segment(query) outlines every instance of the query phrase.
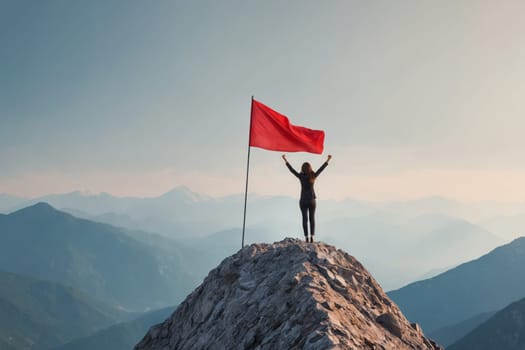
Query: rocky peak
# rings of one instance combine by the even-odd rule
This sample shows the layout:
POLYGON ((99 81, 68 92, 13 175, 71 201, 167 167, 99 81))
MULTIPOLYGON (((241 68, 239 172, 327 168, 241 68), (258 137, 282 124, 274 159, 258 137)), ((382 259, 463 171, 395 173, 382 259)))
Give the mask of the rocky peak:
POLYGON ((353 257, 344 252, 324 243, 309 243, 289 238, 273 244, 253 244, 242 249, 237 253, 225 259, 218 267, 211 271, 202 284, 188 296, 185 300, 165 322, 152 327, 135 349, 321 349, 443 349, 424 336, 419 326, 409 323, 398 308, 388 297, 366 269, 353 257))

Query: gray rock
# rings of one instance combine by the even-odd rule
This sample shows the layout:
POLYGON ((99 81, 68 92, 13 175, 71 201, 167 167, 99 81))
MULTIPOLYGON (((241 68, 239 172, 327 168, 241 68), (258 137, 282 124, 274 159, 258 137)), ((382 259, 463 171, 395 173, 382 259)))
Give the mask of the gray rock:
POLYGON ((389 313, 386 313, 381 315, 376 318, 377 322, 387 329, 388 330, 398 338, 402 338, 403 336, 403 329, 402 325, 399 324, 397 318, 393 315, 389 313))
POLYGON ((436 350, 442 348, 424 336, 420 328, 410 324, 369 273, 355 258, 332 246, 321 243, 309 244, 297 239, 287 239, 273 244, 254 244, 225 259, 218 267, 211 271, 202 284, 179 306, 168 320, 152 328, 134 349, 138 350, 185 349, 368 349, 400 350, 407 349, 436 350))

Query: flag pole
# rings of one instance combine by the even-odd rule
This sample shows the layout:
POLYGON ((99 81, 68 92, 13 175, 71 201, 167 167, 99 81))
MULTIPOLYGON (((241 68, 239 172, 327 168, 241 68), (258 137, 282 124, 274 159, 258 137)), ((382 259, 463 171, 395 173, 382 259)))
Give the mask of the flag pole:
POLYGON ((250 121, 249 134, 248 149, 247 158, 247 162, 246 179, 245 186, 244 207, 244 211, 243 222, 242 235, 241 250, 244 246, 245 228, 246 216, 247 200, 248 186, 249 172, 250 152, 251 146, 250 148, 251 138, 251 129, 253 110, 253 101, 254 99, 252 94, 251 101, 250 121))

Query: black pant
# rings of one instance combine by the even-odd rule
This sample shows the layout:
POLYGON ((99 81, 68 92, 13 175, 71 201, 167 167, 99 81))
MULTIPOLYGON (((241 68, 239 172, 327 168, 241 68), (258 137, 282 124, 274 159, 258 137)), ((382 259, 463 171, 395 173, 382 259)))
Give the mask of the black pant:
POLYGON ((300 200, 300 207, 302 215, 302 221, 303 229, 305 237, 309 236, 308 235, 308 218, 310 222, 310 233, 313 237, 315 233, 315 219, 316 199, 310 200, 300 200))

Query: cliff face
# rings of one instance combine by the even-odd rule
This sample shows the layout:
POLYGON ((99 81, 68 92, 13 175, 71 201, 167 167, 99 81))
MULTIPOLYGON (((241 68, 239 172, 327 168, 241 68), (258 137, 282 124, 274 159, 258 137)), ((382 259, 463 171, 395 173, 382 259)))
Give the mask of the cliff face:
POLYGON ((419 327, 409 323, 398 308, 386 295, 374 279, 356 259, 335 247, 321 243, 307 243, 294 239, 287 239, 273 244, 254 244, 225 259, 218 267, 211 271, 204 281, 176 310, 165 322, 152 327, 135 349, 352 349, 442 349, 425 337, 419 327))

